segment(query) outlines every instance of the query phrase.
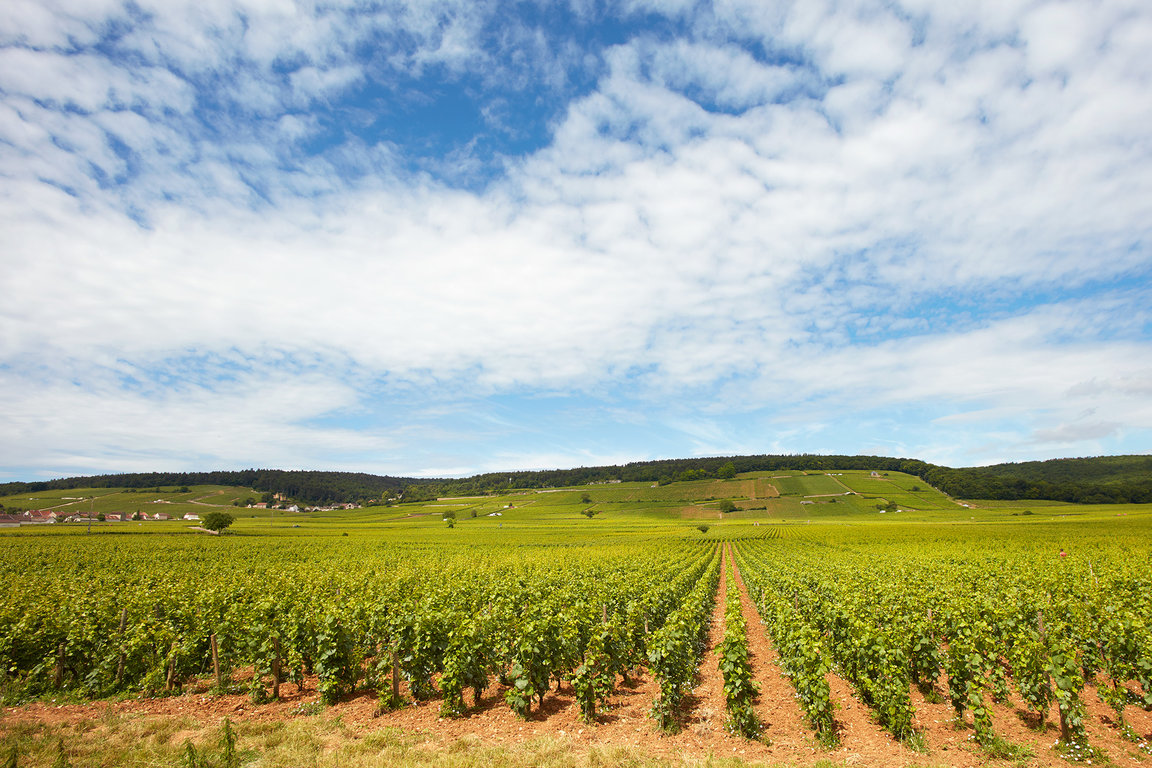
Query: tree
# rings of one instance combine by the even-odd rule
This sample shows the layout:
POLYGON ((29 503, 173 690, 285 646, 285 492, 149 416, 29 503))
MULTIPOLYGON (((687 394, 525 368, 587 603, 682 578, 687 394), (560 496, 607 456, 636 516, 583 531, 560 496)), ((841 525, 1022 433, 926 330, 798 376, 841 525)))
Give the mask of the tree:
POLYGON ((597 513, 593 508, 589 508, 582 511, 582 515, 583 514, 590 519, 597 513))
POLYGON ((729 461, 720 467, 717 471, 717 477, 721 479, 732 479, 736 477, 737 472, 733 462, 729 461))
POLYGON ((96 517, 97 521, 100 522, 105 522, 106 518, 105 514, 103 513, 98 513, 96 517))
POLYGON ((724 499, 719 502, 719 508, 721 513, 730 513, 736 510, 736 505, 732 500, 728 499, 724 499))
POLYGON ((220 532, 227 528, 234 522, 234 518, 231 514, 214 510, 206 514, 202 521, 203 527, 209 530, 220 532))
POLYGON ((583 493, 580 498, 581 502, 585 504, 591 503, 591 496, 587 493, 583 493))

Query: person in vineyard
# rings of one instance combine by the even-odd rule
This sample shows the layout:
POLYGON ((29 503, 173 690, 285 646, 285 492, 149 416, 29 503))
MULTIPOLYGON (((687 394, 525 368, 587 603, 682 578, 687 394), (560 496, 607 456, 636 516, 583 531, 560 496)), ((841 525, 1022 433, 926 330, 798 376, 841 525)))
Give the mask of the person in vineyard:
POLYGON ((1059 556, 1062 558, 1066 558, 1067 554, 1066 552, 1062 547, 1059 552, 1059 556))

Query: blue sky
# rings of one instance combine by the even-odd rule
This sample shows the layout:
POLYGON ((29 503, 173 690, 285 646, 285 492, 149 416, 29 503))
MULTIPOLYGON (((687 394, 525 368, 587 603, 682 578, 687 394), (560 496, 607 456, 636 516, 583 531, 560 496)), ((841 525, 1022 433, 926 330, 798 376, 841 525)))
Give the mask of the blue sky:
POLYGON ((1142 0, 947 2, 940 1, 488 2, 225 0, 9 0, 0 19, 0 455, 0 481, 102 472, 252 467, 319 468, 430 476, 704 455, 809 452, 911 456, 954 466, 1151 450, 1152 419, 1152 9, 1142 0))

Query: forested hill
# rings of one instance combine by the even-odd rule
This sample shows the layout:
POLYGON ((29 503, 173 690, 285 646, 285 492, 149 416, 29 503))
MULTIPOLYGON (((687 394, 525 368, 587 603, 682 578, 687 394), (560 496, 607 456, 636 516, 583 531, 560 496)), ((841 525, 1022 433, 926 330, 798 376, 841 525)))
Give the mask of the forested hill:
POLYGON ((663 484, 716 477, 729 477, 741 472, 796 470, 820 471, 846 469, 905 472, 917 476, 953 497, 968 499, 1047 499, 1080 503, 1152 503, 1152 456, 1116 456, 1057 460, 967 468, 951 468, 904 458, 799 454, 675 459, 573 469, 492 473, 457 479, 419 479, 346 472, 254 469, 238 471, 117 474, 0 485, 0 496, 40 490, 92 487, 120 487, 143 488, 208 484, 242 486, 265 492, 280 493, 295 500, 308 503, 359 502, 402 496, 403 501, 425 500, 436 496, 482 494, 513 489, 552 487, 614 482, 653 482, 663 484))
POLYGON ((979 472, 994 476, 1017 478, 1031 481, 1055 483, 1083 483, 1087 482, 1108 485, 1145 482, 1152 479, 1152 455, 1127 455, 1089 458, 1076 458, 1001 464, 975 468, 979 472))

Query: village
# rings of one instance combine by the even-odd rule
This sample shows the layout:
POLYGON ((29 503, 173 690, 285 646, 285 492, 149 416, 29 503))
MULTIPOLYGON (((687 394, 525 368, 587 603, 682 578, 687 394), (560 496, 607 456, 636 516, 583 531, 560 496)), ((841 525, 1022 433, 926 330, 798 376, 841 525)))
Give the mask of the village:
MULTIPOLYGON (((181 520, 191 522, 200 522, 201 516, 193 511, 176 514, 164 511, 149 512, 138 509, 132 512, 93 513, 85 510, 66 510, 55 508, 20 510, 11 510, 0 514, 0 528, 10 528, 33 525, 44 525, 62 523, 78 523, 82 524, 126 522, 148 522, 181 520)), ((297 505, 278 494, 273 502, 254 502, 233 506, 242 509, 269 509, 291 513, 342 510, 361 508, 359 503, 342 503, 323 506, 297 505)), ((174 502, 162 499, 146 502, 151 505, 166 505, 174 502)), ((201 504, 210 509, 219 505, 201 504)))

